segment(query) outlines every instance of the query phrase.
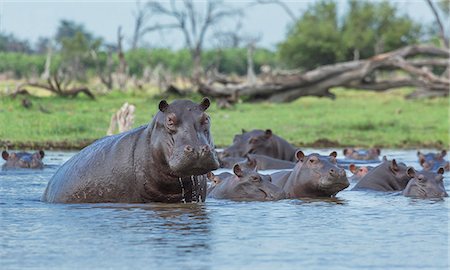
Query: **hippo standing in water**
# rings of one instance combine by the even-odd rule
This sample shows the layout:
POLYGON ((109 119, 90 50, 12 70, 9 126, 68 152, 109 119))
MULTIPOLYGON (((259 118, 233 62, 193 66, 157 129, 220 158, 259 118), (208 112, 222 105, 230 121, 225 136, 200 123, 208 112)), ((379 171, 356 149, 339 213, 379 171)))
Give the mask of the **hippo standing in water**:
POLYGON ((402 163, 397 163, 395 159, 391 161, 387 160, 384 156, 382 163, 374 168, 363 177, 355 186, 352 190, 362 190, 366 189, 380 191, 400 191, 404 190, 406 186, 412 177, 406 172, 413 169, 412 167, 408 167, 402 163))
POLYGON ((269 179, 261 175, 254 169, 243 167, 236 163, 233 168, 234 174, 224 173, 217 176, 212 173, 208 173, 208 178, 213 182, 212 186, 208 189, 208 197, 219 199, 224 199, 244 201, 270 201, 284 199, 285 195, 282 189, 272 184, 269 179))
POLYGON ((350 181, 355 182, 360 180, 370 171, 375 167, 369 166, 356 166, 356 165, 352 163, 349 165, 349 169, 352 174, 353 174, 349 179, 350 181))
POLYGON ((425 154, 418 151, 417 153, 419 160, 420 165, 423 167, 423 170, 430 171, 435 171, 439 169, 440 167, 444 168, 445 171, 450 171, 450 162, 445 160, 444 157, 446 156, 447 152, 446 150, 443 150, 439 153, 429 153, 425 154))
POLYGON ((336 161, 336 152, 332 152, 329 156, 322 156, 315 153, 305 156, 303 152, 299 150, 296 154, 298 161, 293 171, 275 173, 271 175, 272 181, 274 184, 280 187, 285 191, 287 198, 318 197, 330 197, 334 196, 340 191, 348 187, 349 183, 344 169, 338 167, 336 161))
POLYGON ((295 155, 296 149, 285 140, 273 134, 271 130, 267 129, 268 130, 254 130, 235 136, 232 145, 219 154, 219 158, 232 157, 244 157, 248 154, 252 154, 265 155, 273 158, 290 161, 295 161, 295 155))
POLYGON ((210 132, 210 118, 205 112, 210 104, 210 99, 204 98, 199 105, 187 100, 177 100, 169 104, 164 100, 159 103, 159 110, 151 123, 118 135, 110 136, 100 139, 81 151, 60 167, 48 184, 43 196, 42 201, 56 203, 98 203, 102 202, 131 203, 162 202, 171 203, 204 201, 206 194, 206 174, 219 166, 210 132))
POLYGON ((379 160, 379 156, 381 152, 379 148, 364 149, 352 148, 347 148, 343 150, 343 153, 346 159, 359 160, 379 160))
POLYGON ((441 166, 436 173, 429 171, 425 171, 417 172, 413 169, 407 172, 412 178, 402 193, 403 195, 408 197, 427 198, 436 198, 449 197, 446 191, 443 182, 443 178, 444 170, 441 166))
POLYGON ((256 169, 260 170, 283 169, 291 169, 295 166, 294 162, 283 160, 272 158, 268 156, 252 154, 248 154, 245 158, 237 157, 227 157, 220 159, 220 164, 221 168, 231 168, 237 163, 247 162, 256 164, 256 169))
POLYGON ((40 150, 40 151, 33 153, 23 152, 11 153, 11 154, 6 151, 2 151, 2 158, 7 161, 3 164, 2 169, 5 170, 22 168, 31 169, 43 169, 44 165, 42 161, 45 155, 44 151, 40 150))

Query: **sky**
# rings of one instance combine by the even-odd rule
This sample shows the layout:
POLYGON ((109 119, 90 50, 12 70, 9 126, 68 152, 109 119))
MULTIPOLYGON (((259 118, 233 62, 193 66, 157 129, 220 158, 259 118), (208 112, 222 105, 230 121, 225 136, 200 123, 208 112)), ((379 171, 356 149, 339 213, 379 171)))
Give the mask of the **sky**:
MULTIPOLYGON (((117 28, 121 25, 125 38, 125 46, 129 47, 134 26, 133 12, 136 8, 136 1, 116 1, 112 0, 106 1, 70 1, 64 0, 56 1, 30 0, 26 1, 20 0, 0 0, 0 31, 4 33, 11 33, 21 39, 27 39, 34 43, 40 37, 48 37, 54 35, 61 19, 71 20, 84 25, 86 29, 110 43, 115 43, 117 38, 117 28)), ((275 5, 259 5, 246 10, 245 14, 242 20, 241 34, 251 37, 260 37, 258 45, 271 49, 275 48, 277 43, 285 39, 289 23, 292 21, 281 8, 275 5)), ((434 18, 425 0, 391 0, 400 10, 419 22, 428 23, 434 23, 434 18)), ((158 32, 145 36, 144 41, 146 45, 154 47, 166 47, 179 48, 184 46, 184 39, 179 32, 174 31, 167 35, 162 35, 158 32)), ((308 5, 316 0, 286 0, 287 5, 298 15, 307 9, 308 5)), ((251 1, 245 0, 225 0, 226 4, 237 7, 246 7, 251 1)), ((230 21, 224 23, 221 29, 213 29, 209 33, 218 30, 232 30, 236 28, 236 24, 230 21)), ((346 0, 336 0, 340 15, 346 10, 346 0)), ((205 45, 210 47, 214 45, 209 35, 205 45)), ((204 1, 198 0, 196 5, 204 5, 204 1)))

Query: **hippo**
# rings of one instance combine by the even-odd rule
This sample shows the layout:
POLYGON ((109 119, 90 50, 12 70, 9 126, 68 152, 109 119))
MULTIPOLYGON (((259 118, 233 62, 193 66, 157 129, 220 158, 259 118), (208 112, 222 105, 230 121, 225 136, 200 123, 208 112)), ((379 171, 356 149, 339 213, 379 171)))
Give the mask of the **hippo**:
POLYGON ((441 167, 443 167, 445 171, 450 171, 450 165, 449 161, 447 161, 443 158, 446 156, 447 152, 446 150, 443 150, 439 153, 428 153, 424 154, 419 151, 417 153, 419 160, 420 165, 423 167, 423 170, 430 171, 435 171, 439 169, 441 167))
POLYGON ((273 158, 290 161, 295 161, 295 155, 296 149, 284 139, 272 133, 270 129, 264 130, 253 130, 249 132, 243 132, 243 134, 235 135, 232 145, 224 150, 219 157, 222 158, 233 156, 234 157, 244 157, 248 154, 254 154, 265 155, 273 158))
POLYGON ((344 169, 338 167, 336 161, 336 152, 332 152, 329 156, 324 156, 314 153, 307 156, 299 149, 296 153, 296 157, 298 161, 292 171, 279 172, 271 174, 272 182, 284 190, 287 198, 291 199, 307 197, 311 198, 318 197, 333 197, 340 191, 348 187, 349 183, 344 169))
POLYGON ((354 181, 355 182, 360 180, 370 171, 375 167, 371 166, 357 166, 353 163, 351 163, 348 168, 353 175, 349 178, 350 181, 354 181))
POLYGON ((217 176, 212 173, 208 173, 208 177, 213 183, 208 190, 208 197, 219 199, 226 199, 240 201, 271 201, 284 199, 285 195, 282 189, 276 186, 257 172, 256 169, 251 169, 243 167, 236 163, 233 168, 234 174, 224 173, 217 176))
POLYGON ((170 203, 193 202, 203 202, 206 197, 206 174, 211 171, 217 169, 219 165, 212 137, 210 133, 210 118, 205 112, 211 103, 207 97, 198 104, 188 100, 176 100, 169 104, 163 99, 159 104, 159 110, 150 123, 126 132, 102 138, 85 148, 61 166, 50 180, 42 197, 43 201, 53 203, 136 203, 159 202, 170 203))
POLYGON ((44 169, 44 164, 42 161, 45 155, 45 153, 42 149, 34 153, 24 152, 11 153, 11 154, 6 151, 2 151, 2 158, 7 161, 2 165, 2 170, 19 169, 19 168, 28 169, 44 169))
POLYGON ((407 172, 412 178, 407 185, 402 194, 407 197, 428 198, 437 198, 448 197, 447 193, 444 186, 443 181, 444 168, 440 167, 436 173, 429 171, 423 171, 417 172, 411 168, 407 172))
POLYGON ((381 154, 381 150, 378 148, 363 149, 355 148, 346 148, 342 151, 346 159, 359 160, 379 160, 379 155, 381 154))
POLYGON ((383 162, 379 165, 374 168, 370 171, 356 184, 352 190, 365 190, 386 191, 384 192, 393 191, 400 191, 404 190, 406 186, 412 177, 407 173, 408 169, 413 167, 408 167, 403 163, 397 163, 395 159, 390 161, 383 157, 383 162))
POLYGON ((256 165, 256 169, 259 170, 283 169, 291 169, 295 166, 294 162, 283 160, 272 158, 268 156, 252 154, 248 154, 245 158, 235 157, 227 157, 220 159, 221 167, 224 168, 231 168, 237 163, 243 163, 247 162, 252 164, 255 163, 256 165))

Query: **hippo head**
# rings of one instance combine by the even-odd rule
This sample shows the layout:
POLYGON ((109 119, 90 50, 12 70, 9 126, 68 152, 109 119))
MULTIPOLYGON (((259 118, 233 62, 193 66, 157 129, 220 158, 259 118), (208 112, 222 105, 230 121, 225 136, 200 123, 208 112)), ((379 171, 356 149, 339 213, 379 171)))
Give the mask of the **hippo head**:
POLYGON ((402 194, 408 197, 431 198, 436 198, 449 197, 445 189, 443 182, 443 176, 444 170, 441 166, 436 173, 429 171, 425 171, 417 172, 412 168, 407 169, 407 174, 412 177, 402 194))
POLYGON ((446 162, 444 159, 447 153, 446 150, 443 150, 439 153, 428 153, 424 154, 419 151, 417 153, 419 160, 420 165, 422 166, 424 170, 432 170, 437 169, 442 166, 444 169, 448 170, 450 169, 449 162, 446 162))
POLYGON ((378 148, 363 149, 353 148, 344 148, 343 153, 346 158, 358 160, 378 160, 381 153, 381 150, 378 148))
POLYGON ((272 145, 270 142, 272 138, 272 130, 268 129, 264 131, 260 130, 256 130, 255 134, 249 138, 247 142, 244 146, 244 153, 247 154, 255 154, 271 156, 273 155, 272 150, 272 145))
POLYGON ((177 100, 170 104, 163 100, 159 103, 159 111, 155 118, 153 125, 153 131, 151 135, 151 142, 155 151, 153 151, 154 158, 160 161, 168 166, 172 176, 177 177, 181 177, 193 175, 201 175, 218 168, 219 164, 216 154, 212 137, 210 133, 210 118, 205 112, 210 104, 209 98, 203 98, 199 105, 187 100, 177 100))
POLYGON ((398 190, 403 190, 411 179, 412 177, 407 173, 408 171, 411 167, 406 166, 406 164, 402 162, 397 163, 395 159, 389 160, 388 160, 386 156, 383 156, 382 160, 383 162, 377 167, 379 167, 386 173, 385 177, 390 178, 392 178, 399 187, 400 189, 398 190))
POLYGON ((4 168, 25 168, 38 169, 42 169, 44 165, 43 164, 42 159, 43 159, 45 155, 44 151, 40 150, 40 151, 33 153, 33 154, 25 152, 12 153, 10 154, 6 151, 2 151, 2 158, 7 161, 4 165, 4 168))
POLYGON ((352 163, 349 165, 349 169, 352 174, 353 172, 353 175, 351 177, 352 180, 358 180, 365 176, 373 167, 369 166, 356 166, 356 165, 352 163))
POLYGON ((242 130, 242 134, 236 134, 233 139, 233 144, 230 146, 226 148, 221 152, 219 154, 219 159, 223 159, 227 157, 242 157, 246 155, 247 154, 246 150, 246 146, 247 146, 249 140, 252 136, 258 130, 254 130, 250 132, 248 132, 243 129, 242 130))
POLYGON ((346 175, 345 170, 337 166, 336 158, 337 154, 334 150, 329 156, 324 156, 314 153, 307 156, 300 150, 296 151, 296 157, 298 162, 294 168, 292 175, 295 179, 293 194, 296 197, 328 197, 333 196, 350 185, 346 175))

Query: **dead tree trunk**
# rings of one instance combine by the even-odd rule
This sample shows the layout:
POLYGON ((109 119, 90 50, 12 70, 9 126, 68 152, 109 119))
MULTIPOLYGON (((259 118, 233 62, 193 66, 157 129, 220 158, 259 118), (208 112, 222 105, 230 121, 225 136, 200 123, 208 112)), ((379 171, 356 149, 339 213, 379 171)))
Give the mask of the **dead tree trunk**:
POLYGON ((448 58, 450 54, 448 50, 426 45, 412 45, 366 59, 322 66, 306 72, 289 72, 272 76, 270 81, 260 79, 254 86, 246 83, 237 84, 203 83, 199 84, 199 92, 205 95, 220 98, 239 96, 244 96, 250 100, 267 100, 273 102, 288 102, 303 96, 314 96, 335 98, 330 89, 334 87, 342 87, 364 89, 376 91, 382 91, 398 87, 411 86, 425 91, 430 95, 448 95, 448 90, 450 86, 450 80, 441 75, 435 74, 425 68, 427 66, 442 66, 446 67, 449 65, 448 58), (381 79, 377 78, 378 71, 391 71, 400 70, 404 74, 401 78, 389 79, 381 79))
POLYGON ((120 133, 127 131, 131 129, 134 122, 134 116, 135 106, 133 105, 129 105, 126 101, 123 105, 117 112, 113 114, 111 118, 110 125, 107 131, 107 135, 113 135, 117 129, 119 134, 120 133))

